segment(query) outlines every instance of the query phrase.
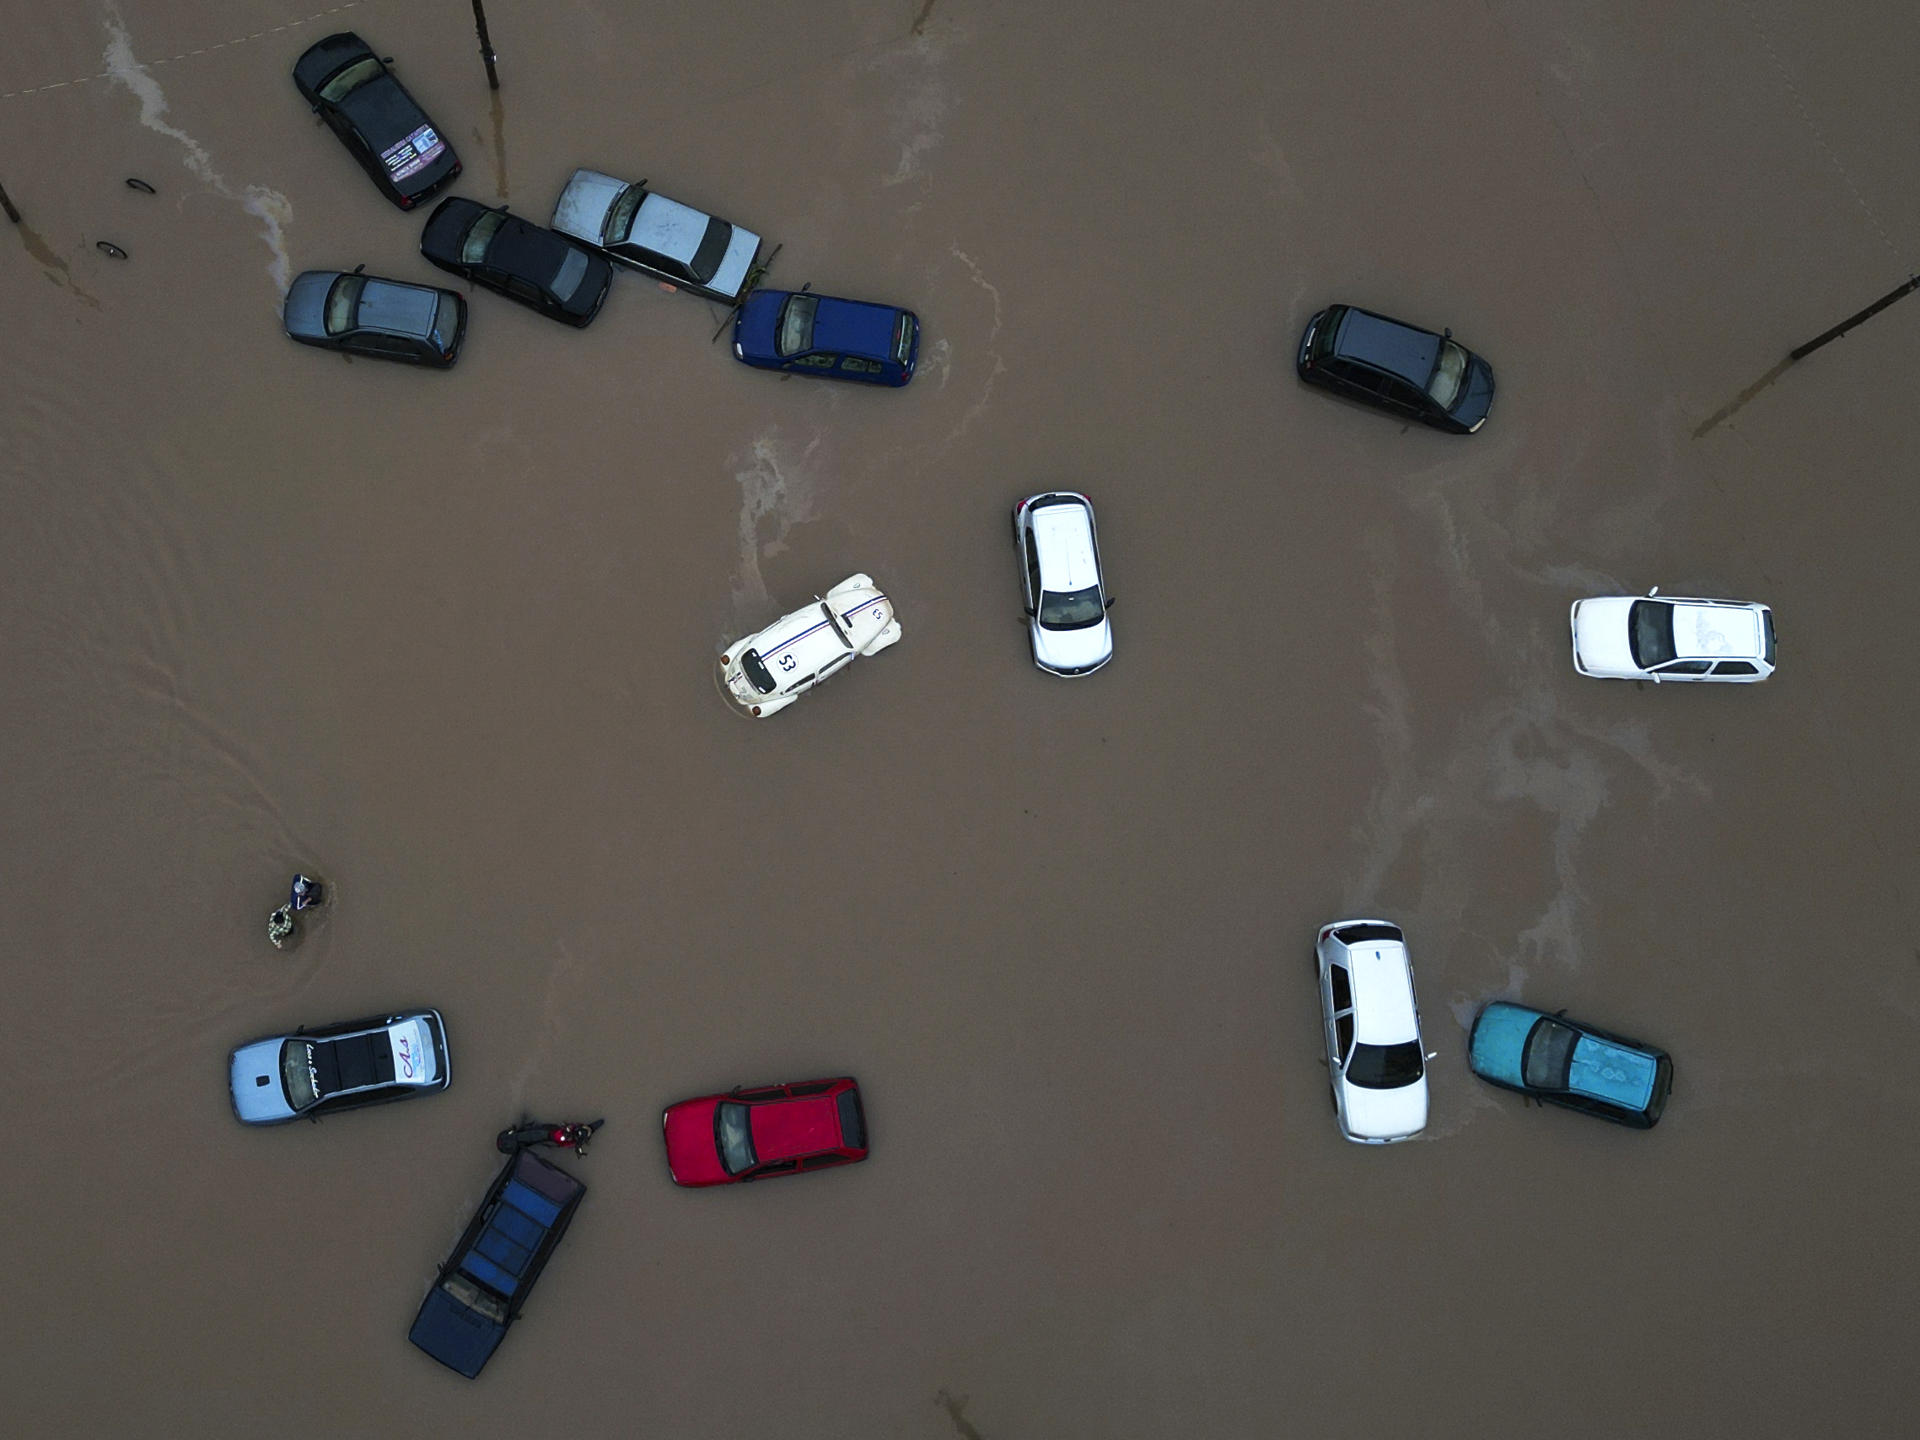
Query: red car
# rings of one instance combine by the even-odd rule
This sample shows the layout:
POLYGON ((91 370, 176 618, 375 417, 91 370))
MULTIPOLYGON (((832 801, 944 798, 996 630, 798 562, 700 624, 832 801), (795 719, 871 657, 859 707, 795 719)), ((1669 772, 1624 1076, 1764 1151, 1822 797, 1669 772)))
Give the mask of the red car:
POLYGON ((858 1086, 850 1077, 745 1089, 683 1101, 669 1108, 662 1119, 671 1177, 677 1184, 690 1187, 713 1186, 839 1166, 864 1160, 869 1156, 866 1127, 858 1086))

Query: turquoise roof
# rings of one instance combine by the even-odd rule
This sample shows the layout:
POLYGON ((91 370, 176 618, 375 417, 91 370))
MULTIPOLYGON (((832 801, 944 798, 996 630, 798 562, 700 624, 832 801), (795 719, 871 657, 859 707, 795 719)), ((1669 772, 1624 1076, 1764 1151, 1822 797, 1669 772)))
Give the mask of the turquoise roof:
POLYGON ((1584 1034, 1573 1049, 1567 1087, 1573 1092, 1635 1110, 1643 1110, 1651 1099, 1658 1065, 1653 1057, 1584 1034))

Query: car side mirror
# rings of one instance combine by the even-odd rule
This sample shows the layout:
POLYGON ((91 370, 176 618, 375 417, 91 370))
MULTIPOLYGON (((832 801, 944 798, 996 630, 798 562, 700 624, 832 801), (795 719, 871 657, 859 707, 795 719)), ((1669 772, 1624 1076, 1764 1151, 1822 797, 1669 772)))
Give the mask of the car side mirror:
POLYGON ((1114 606, 1117 597, 1110 597, 1105 600, 1105 608, 1109 610, 1114 606))
POLYGON ((1024 609, 1023 614, 1026 618, 1031 618, 1035 617, 1036 611, 1031 607, 1024 609))
POLYGON ((1660 587, 1656 585, 1649 590, 1648 594, 1650 598, 1658 595, 1660 587))
POLYGON ((390 57, 382 57, 381 63, 388 66, 392 66, 396 64, 394 57, 388 56, 390 57))
POLYGON ((1438 1057, 1438 1052, 1427 1052, 1425 1057, 1427 1061, 1432 1061, 1438 1057))
POLYGON ((1450 327, 1446 327, 1443 332, 1443 339, 1451 340, 1451 335, 1452 333, 1450 327))
POLYGON ((353 273, 357 275, 363 273, 365 266, 364 262, 355 267, 353 273))

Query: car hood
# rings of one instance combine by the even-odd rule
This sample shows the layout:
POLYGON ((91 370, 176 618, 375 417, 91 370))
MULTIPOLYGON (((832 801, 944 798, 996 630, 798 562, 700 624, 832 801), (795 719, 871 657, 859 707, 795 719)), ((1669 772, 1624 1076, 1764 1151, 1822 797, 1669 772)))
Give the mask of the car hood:
POLYGON ((1036 657, 1046 667, 1065 670, 1084 670, 1103 663, 1111 657, 1113 645, 1110 622, 1104 615, 1096 624, 1069 630, 1048 629, 1035 622, 1031 626, 1036 657))
POLYGON ((296 1114, 287 1103, 280 1077, 279 1058, 284 1039, 277 1037, 253 1042, 234 1051, 230 1060, 230 1087, 235 1114, 246 1124, 273 1123, 292 1119, 296 1114), (258 1083, 263 1076, 267 1083, 258 1083))
POLYGON ((1751 609, 1720 605, 1705 606, 1676 602, 1673 607, 1673 626, 1676 651, 1682 657, 1714 660, 1733 659, 1756 661, 1763 659, 1760 616, 1751 609))
POLYGON ((1475 1021, 1469 1040, 1469 1064, 1474 1073, 1490 1081, 1516 1087, 1523 1086, 1522 1058, 1527 1037, 1541 1016, 1539 1012, 1506 1002, 1493 1002, 1484 1007, 1475 1021))
POLYGON ((283 307, 283 325, 289 335, 310 338, 325 338, 324 312, 327 294, 340 272, 328 271, 307 271, 296 277, 289 288, 283 307))
POLYGON ((735 299, 746 282, 747 274, 759 250, 760 236, 736 225, 732 230, 729 246, 707 288, 727 299, 735 299))
POLYGON ((1571 622, 1576 664, 1585 672, 1602 676, 1635 677, 1645 673, 1635 664, 1629 645, 1629 616, 1635 597, 1599 597, 1577 601, 1572 608, 1571 622))
POLYGON ((734 341, 745 354, 763 359, 780 359, 775 344, 775 333, 781 309, 791 292, 766 290, 758 290, 749 296, 736 315, 734 341))
POLYGON ((841 1143, 837 1108, 832 1097, 820 1096, 759 1104, 750 1107, 749 1117, 755 1153, 762 1162, 798 1158, 838 1147, 841 1143))
POLYGON ((1355 1139, 1381 1141, 1409 1138, 1424 1128, 1428 1114, 1428 1087, 1424 1074, 1421 1079, 1407 1085, 1385 1090, 1356 1086, 1342 1078, 1340 1083, 1347 1130, 1355 1139))
POLYGON ((627 187, 627 183, 609 175, 586 169, 581 169, 574 172, 557 203, 552 217, 552 228, 595 245, 601 244, 603 225, 609 209, 617 198, 627 187))
POLYGON ((720 1163, 714 1125, 720 1097, 708 1097, 677 1104, 666 1111, 662 1122, 670 1170, 675 1181, 683 1185, 708 1185, 726 1182, 730 1178, 720 1163))

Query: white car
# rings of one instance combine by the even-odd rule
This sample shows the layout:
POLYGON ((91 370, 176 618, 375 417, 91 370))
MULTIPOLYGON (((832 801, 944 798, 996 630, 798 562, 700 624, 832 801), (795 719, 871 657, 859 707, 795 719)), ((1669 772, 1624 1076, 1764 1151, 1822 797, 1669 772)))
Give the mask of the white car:
POLYGON ((763 718, 787 707, 803 694, 845 668, 856 656, 876 654, 899 641, 902 632, 891 601, 866 574, 854 574, 833 587, 827 595, 729 647, 721 658, 722 678, 728 694, 753 716, 763 718))
POLYGON ((1659 596, 1657 585, 1644 597, 1624 596, 1594 597, 1575 602, 1571 608, 1573 659, 1577 672, 1591 677, 1662 681, 1708 681, 1724 683, 1754 683, 1770 676, 1775 668, 1775 632, 1770 608, 1753 602, 1659 596))
POLYGON ((1351 919, 1323 926, 1317 935, 1316 960, 1323 1010, 1325 1043, 1335 1111, 1343 1136, 1359 1143, 1386 1144, 1411 1138, 1424 1128, 1429 1110, 1423 1046, 1411 968, 1402 931, 1391 923, 1375 919, 1351 919))
POLYGON ((425 1009, 340 1023, 257 1040, 235 1049, 229 1061, 231 1098, 236 1117, 249 1126, 277 1124, 444 1090, 451 1081, 444 1023, 437 1010, 425 1009))
POLYGON ((1113 638, 1107 611, 1115 603, 1104 587, 1092 503, 1083 493, 1060 491, 1033 495, 1015 505, 1012 517, 1015 547, 1019 555, 1034 664, 1047 673, 1069 677, 1085 676, 1101 668, 1113 657, 1113 638))
POLYGON ((632 184, 596 171, 580 168, 570 178, 554 210, 551 229, 594 246, 612 260, 696 294, 732 305, 739 301, 752 272, 761 240, 757 234, 648 190, 645 181, 632 184))

